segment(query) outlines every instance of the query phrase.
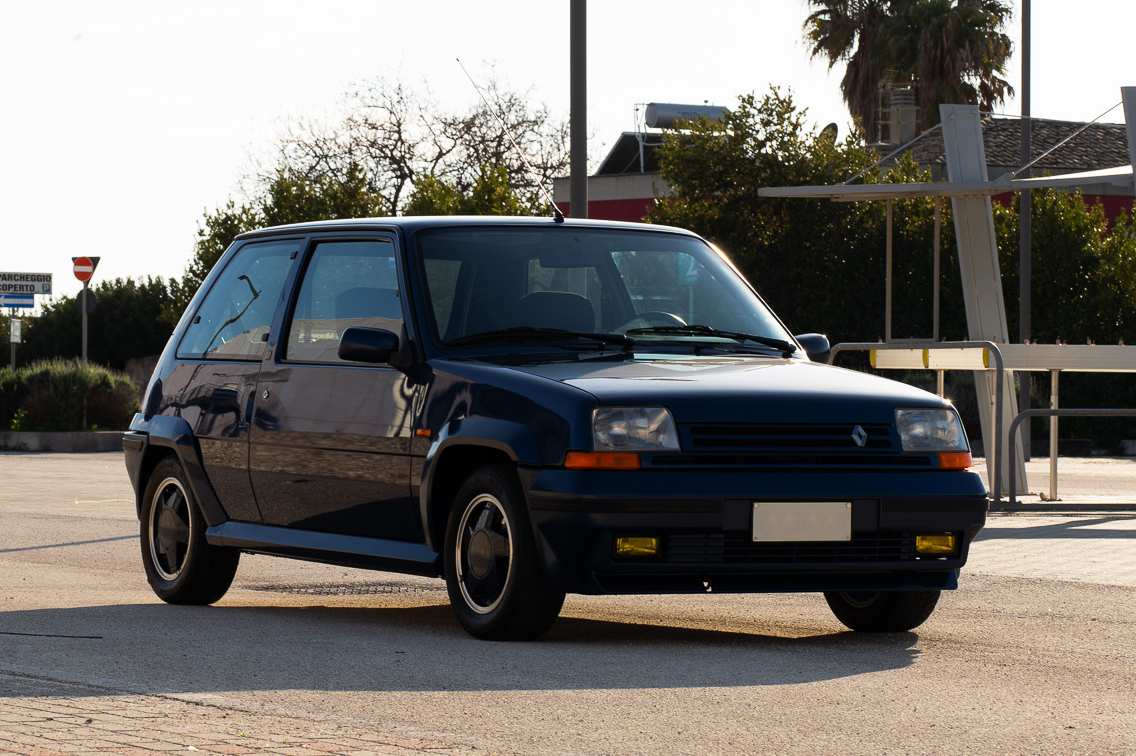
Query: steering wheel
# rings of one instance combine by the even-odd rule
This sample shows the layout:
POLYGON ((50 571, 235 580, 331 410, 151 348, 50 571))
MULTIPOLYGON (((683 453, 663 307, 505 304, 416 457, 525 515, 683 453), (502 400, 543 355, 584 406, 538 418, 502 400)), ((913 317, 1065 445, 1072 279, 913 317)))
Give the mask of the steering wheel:
POLYGON ((674 314, 662 311, 646 311, 637 314, 626 322, 617 327, 614 331, 623 334, 632 329, 656 326, 680 326, 687 325, 686 321, 674 314))

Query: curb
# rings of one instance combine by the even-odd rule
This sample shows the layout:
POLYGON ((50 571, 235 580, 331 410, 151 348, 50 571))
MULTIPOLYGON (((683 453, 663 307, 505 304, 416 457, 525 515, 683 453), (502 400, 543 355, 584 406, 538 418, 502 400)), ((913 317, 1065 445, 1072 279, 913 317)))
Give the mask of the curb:
POLYGON ((0 431, 0 449, 23 451, 31 451, 69 453, 107 452, 121 451, 123 431, 32 432, 0 431))
POLYGON ((1053 502, 1017 504, 1015 506, 991 504, 988 511, 992 513, 1046 513, 1079 515, 1087 513, 1122 512, 1136 512, 1136 503, 1116 502, 1088 502, 1060 501, 1053 502))

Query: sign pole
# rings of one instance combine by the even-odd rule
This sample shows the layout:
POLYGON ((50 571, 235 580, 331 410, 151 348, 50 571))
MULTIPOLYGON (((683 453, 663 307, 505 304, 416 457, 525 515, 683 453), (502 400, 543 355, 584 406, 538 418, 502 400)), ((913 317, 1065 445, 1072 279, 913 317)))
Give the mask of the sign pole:
POLYGON ((78 301, 81 312, 82 324, 82 361, 85 365, 88 360, 88 314, 91 295, 89 291, 89 282, 99 262, 99 257, 80 256, 72 258, 74 266, 73 271, 77 279, 81 281, 83 285, 78 301))
POLYGON ((10 332, 10 367, 14 372, 16 367, 15 361, 16 353, 16 329, 15 322, 16 308, 10 308, 9 320, 10 332))
POLYGON ((84 281, 81 295, 82 303, 81 309, 82 313, 82 361, 85 365, 88 360, 88 352, 87 348, 88 340, 88 316, 86 304, 88 293, 88 282, 84 281))

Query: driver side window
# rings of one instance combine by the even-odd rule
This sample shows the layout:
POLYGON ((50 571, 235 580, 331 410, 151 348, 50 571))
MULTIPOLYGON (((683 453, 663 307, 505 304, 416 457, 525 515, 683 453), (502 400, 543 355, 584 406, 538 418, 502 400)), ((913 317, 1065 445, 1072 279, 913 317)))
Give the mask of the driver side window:
POLYGON ((178 350, 178 358, 258 360, 263 356, 271 323, 294 255, 299 250, 297 241, 248 244, 239 251, 210 289, 186 331, 178 350))
POLYGON ((324 241, 315 247, 303 276, 288 334, 285 357, 289 360, 322 363, 344 363, 338 355, 338 346, 343 333, 348 327, 359 326, 400 331, 403 316, 393 244, 386 240, 360 240, 356 241, 324 241))

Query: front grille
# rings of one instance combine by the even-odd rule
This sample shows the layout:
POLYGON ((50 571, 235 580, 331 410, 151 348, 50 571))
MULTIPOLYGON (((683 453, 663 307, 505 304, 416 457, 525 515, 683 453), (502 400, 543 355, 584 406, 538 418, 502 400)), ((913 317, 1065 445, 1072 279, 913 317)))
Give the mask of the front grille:
POLYGON ((683 452, 678 454, 657 454, 651 459, 651 466, 659 467, 761 468, 783 470, 895 469, 934 468, 937 462, 932 456, 904 454, 894 425, 842 423, 804 424, 720 423, 716 424, 680 424, 683 452), (864 441, 863 446, 856 444, 857 435, 864 441))
POLYGON ((857 536, 846 542, 755 542, 745 535, 695 534, 673 534, 667 538, 664 561, 673 564, 725 564, 766 565, 787 564, 888 563, 906 562, 916 560, 913 533, 888 533, 857 536))

